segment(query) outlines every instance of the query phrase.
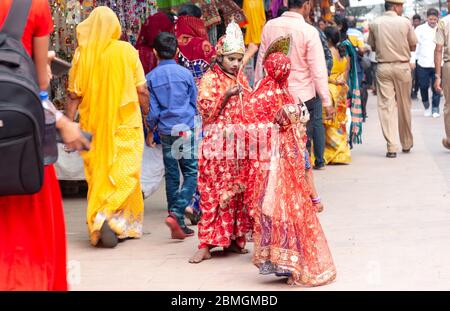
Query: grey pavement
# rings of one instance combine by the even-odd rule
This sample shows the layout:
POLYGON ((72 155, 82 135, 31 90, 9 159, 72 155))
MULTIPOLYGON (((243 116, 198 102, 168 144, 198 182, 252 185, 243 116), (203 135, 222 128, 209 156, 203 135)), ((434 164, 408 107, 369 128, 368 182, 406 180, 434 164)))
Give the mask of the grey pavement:
POLYGON ((286 279, 259 275, 257 269, 251 263, 251 255, 224 254, 220 251, 214 254, 212 259, 196 265, 188 264, 188 258, 196 251, 197 240, 195 236, 182 241, 171 240, 164 222, 166 211, 164 186, 145 202, 144 237, 139 240, 130 240, 120 244, 114 249, 96 249, 89 244, 85 218, 86 200, 82 198, 64 198, 68 242, 69 281, 73 290, 316 290, 450 290, 450 153, 442 147, 441 142, 444 132, 443 119, 424 118, 420 102, 414 102, 413 115, 414 149, 408 154, 399 153, 396 159, 385 159, 386 146, 380 127, 376 110, 376 98, 371 96, 368 103, 369 117, 364 126, 363 143, 352 150, 352 161, 350 165, 329 166, 323 171, 315 171, 316 184, 326 209, 319 217, 333 254, 338 273, 337 278, 331 285, 315 288, 289 287, 284 283, 286 279))

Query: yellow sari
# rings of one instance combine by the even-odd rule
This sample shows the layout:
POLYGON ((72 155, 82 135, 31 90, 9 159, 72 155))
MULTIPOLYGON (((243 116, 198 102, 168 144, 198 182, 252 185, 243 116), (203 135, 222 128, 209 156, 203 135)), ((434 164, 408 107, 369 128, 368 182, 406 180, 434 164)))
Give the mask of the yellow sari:
POLYGON ((266 21, 266 17, 265 14, 263 1, 259 0, 243 0, 243 10, 248 22, 246 27, 245 40, 245 45, 252 43, 259 45, 261 42, 261 36, 263 27, 266 21))
POLYGON ((98 7, 77 28, 78 45, 69 76, 69 91, 83 97, 79 109, 81 129, 93 133, 91 150, 83 153, 86 178, 89 186, 88 197, 87 220, 91 243, 95 246, 98 242, 102 225, 106 221, 119 238, 139 238, 142 234, 142 226, 144 205, 139 182, 144 141, 139 101, 136 87, 145 83, 145 75, 136 50, 128 43, 120 41, 121 26, 114 12, 106 7, 98 7))
POLYGON ((336 83, 335 81, 345 81, 347 66, 347 59, 333 56, 333 65, 329 79, 329 88, 331 97, 337 114, 333 120, 324 120, 326 145, 325 143, 324 159, 326 164, 334 163, 337 164, 346 164, 351 162, 350 148, 348 142, 348 137, 346 128, 347 118, 346 112, 347 110, 347 96, 348 88, 347 84, 341 85, 336 83))

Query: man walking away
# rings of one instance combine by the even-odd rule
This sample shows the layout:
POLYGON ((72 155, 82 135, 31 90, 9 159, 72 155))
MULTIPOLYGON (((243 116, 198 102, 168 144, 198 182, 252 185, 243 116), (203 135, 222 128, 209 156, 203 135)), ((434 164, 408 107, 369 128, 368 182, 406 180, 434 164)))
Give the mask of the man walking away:
POLYGON ((408 153, 413 146, 413 139, 411 127, 411 100, 410 96, 411 84, 410 51, 414 51, 417 41, 415 34, 410 22, 407 18, 402 17, 404 0, 390 0, 385 3, 385 14, 375 19, 373 23, 369 26, 370 32, 368 42, 376 52, 378 65, 376 76, 377 81, 378 99, 378 111, 383 134, 387 142, 387 149, 386 158, 396 158, 397 147, 395 134, 398 125, 398 129, 403 152, 408 153))
POLYGON ((415 56, 417 63, 416 70, 419 83, 422 101, 425 109, 424 116, 429 117, 432 115, 435 118, 439 117, 440 93, 434 88, 435 76, 434 52, 436 44, 434 43, 435 35, 436 37, 437 24, 439 17, 439 13, 436 9, 432 8, 427 11, 427 22, 419 26, 414 30, 417 38, 417 46, 415 56), (432 89, 432 103, 430 106, 429 97, 429 92, 430 84, 432 89))

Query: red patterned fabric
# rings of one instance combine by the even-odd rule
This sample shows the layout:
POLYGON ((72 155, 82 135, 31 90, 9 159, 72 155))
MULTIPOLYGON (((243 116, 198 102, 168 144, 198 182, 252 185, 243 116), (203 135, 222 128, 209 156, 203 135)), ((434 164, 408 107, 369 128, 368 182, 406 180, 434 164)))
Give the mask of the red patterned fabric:
POLYGON ((247 205, 249 206, 250 214, 254 217, 255 206, 258 200, 254 195, 262 191, 261 181, 267 172, 268 166, 270 164, 271 134, 272 127, 275 121, 275 115, 284 104, 290 104, 295 102, 288 90, 288 79, 291 68, 291 64, 287 56, 281 53, 273 53, 265 60, 264 67, 267 73, 265 77, 261 80, 251 95, 249 101, 249 105, 246 110, 245 121, 249 128, 247 132, 250 152, 257 150, 257 158, 250 156, 248 164, 248 185, 245 196, 247 205), (259 136, 265 130, 263 137, 259 136))
POLYGON ((200 193, 200 207, 203 214, 198 226, 198 234, 200 242, 199 248, 217 246, 226 247, 230 246, 231 241, 235 240, 240 247, 245 247, 245 235, 251 228, 247 207, 244 205, 243 194, 245 187, 245 180, 241 180, 241 171, 244 167, 245 159, 237 156, 240 149, 231 143, 232 148, 226 149, 226 141, 236 142, 234 135, 240 131, 239 124, 242 124, 242 119, 250 90, 248 83, 240 72, 236 78, 224 72, 219 66, 216 65, 204 75, 201 81, 198 98, 198 109, 203 119, 203 126, 204 136, 200 148, 198 189, 200 193), (226 91, 238 83, 243 87, 241 94, 232 96, 229 100, 222 110, 221 108, 226 91), (225 131, 226 127, 230 125, 230 131, 225 131))
POLYGON ((66 269, 66 240, 63 207, 59 184, 53 166, 46 166, 44 172, 44 183, 42 189, 35 195, 7 196, 0 197, 0 290, 7 290, 62 291, 67 290, 66 269))
POLYGON ((148 17, 146 21, 142 27, 140 31, 136 46, 139 52, 139 56, 145 72, 146 74, 150 72, 157 64, 157 59, 153 52, 153 43, 155 39, 160 32, 167 32, 174 33, 175 29, 175 25, 174 25, 166 14, 162 12, 157 13, 148 17))
POLYGON ((179 16, 176 27, 176 35, 178 39, 179 48, 181 53, 188 61, 203 60, 208 63, 211 63, 212 58, 215 54, 215 49, 209 41, 207 31, 203 20, 199 18, 191 16, 179 16))
MULTIPOLYGON (((272 122, 278 126, 277 139, 268 144, 278 152, 266 159, 249 161, 248 180, 245 196, 249 198, 248 204, 251 208, 254 221, 254 251, 253 262, 260 270, 262 274, 276 273, 291 276, 291 283, 315 287, 335 280, 336 272, 331 254, 310 197, 311 191, 305 176, 305 163, 306 133, 305 126, 301 121, 301 110, 287 90, 288 85, 287 81, 290 71, 290 59, 282 53, 272 53, 263 64, 268 74, 251 95, 248 108, 249 116, 246 121, 259 128, 272 127, 272 122)), ((276 134, 268 132, 270 137, 276 134)))

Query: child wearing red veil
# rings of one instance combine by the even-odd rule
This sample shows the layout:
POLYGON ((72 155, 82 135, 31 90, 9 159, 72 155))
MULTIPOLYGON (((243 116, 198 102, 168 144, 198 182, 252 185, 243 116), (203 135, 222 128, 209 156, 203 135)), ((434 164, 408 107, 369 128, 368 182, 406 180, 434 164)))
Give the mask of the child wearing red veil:
MULTIPOLYGON (((250 160, 250 164, 246 194, 254 221, 254 246, 253 263, 258 267, 261 274, 274 274, 288 277, 288 284, 294 285, 315 286, 327 284, 335 279, 336 271, 326 239, 316 214, 316 204, 318 200, 313 184, 307 177, 308 159, 306 151, 306 133, 305 124, 309 117, 305 106, 296 104, 289 92, 287 79, 290 73, 291 65, 289 58, 284 53, 268 51, 264 64, 266 76, 250 96, 246 122, 258 128, 268 127, 271 131, 270 135, 269 150, 276 151, 270 153, 269 157, 250 160)), ((249 129, 250 142, 253 137, 249 129)))

